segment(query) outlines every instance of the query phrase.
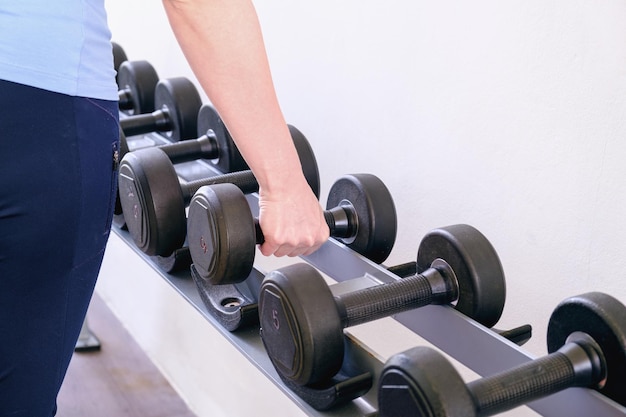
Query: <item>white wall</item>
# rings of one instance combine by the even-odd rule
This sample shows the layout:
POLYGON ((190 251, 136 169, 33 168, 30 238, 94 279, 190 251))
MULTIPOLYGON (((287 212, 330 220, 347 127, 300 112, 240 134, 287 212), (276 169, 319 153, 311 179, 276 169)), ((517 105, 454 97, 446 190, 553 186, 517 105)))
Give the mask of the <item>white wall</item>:
MULTIPOLYGON (((545 328, 551 311, 563 298, 589 291, 606 291, 626 302, 625 268, 626 222, 622 215, 626 197, 623 162, 626 158, 626 4, 622 1, 437 1, 290 1, 255 2, 262 24, 278 93, 287 120, 305 133, 314 148, 321 173, 323 202, 334 180, 345 173, 370 172, 382 177, 394 196, 399 218, 398 238, 388 265, 413 259, 421 236, 434 227, 466 222, 480 229, 497 248, 507 275, 508 297, 501 328, 531 323, 536 333, 526 349, 537 356, 545 353, 545 328)), ((108 0, 109 18, 114 37, 126 50, 130 59, 148 59, 163 77, 191 74, 169 30, 160 2, 108 0)))

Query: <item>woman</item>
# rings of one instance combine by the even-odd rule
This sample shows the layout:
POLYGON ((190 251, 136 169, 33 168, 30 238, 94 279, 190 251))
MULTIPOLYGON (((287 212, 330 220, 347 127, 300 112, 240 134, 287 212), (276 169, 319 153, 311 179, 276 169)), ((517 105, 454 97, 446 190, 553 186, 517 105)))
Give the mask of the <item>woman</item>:
MULTIPOLYGON (((73 352, 95 284, 109 234, 115 193, 118 134, 117 90, 104 0, 12 1, 0 0, 0 150, 3 157, 0 179, 0 415, 16 417, 55 416, 56 398, 73 352)), ((264 255, 293 256, 312 253, 329 237, 320 206, 305 180, 274 91, 256 14, 250 0, 163 0, 170 23, 200 83, 221 115, 260 184, 260 220, 266 240, 260 249, 264 255)))

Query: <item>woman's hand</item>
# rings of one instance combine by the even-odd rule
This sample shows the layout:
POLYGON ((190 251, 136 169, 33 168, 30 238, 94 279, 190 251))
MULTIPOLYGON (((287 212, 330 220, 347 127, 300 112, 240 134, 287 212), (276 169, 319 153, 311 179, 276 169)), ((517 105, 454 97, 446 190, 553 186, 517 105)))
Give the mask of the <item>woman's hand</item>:
POLYGON ((329 238, 329 229, 324 218, 322 209, 316 197, 302 176, 299 183, 287 188, 286 192, 270 192, 262 188, 259 192, 260 197, 259 202, 260 209, 259 222, 264 235, 265 241, 260 247, 261 253, 266 256, 292 256, 309 255, 318 249, 329 238))

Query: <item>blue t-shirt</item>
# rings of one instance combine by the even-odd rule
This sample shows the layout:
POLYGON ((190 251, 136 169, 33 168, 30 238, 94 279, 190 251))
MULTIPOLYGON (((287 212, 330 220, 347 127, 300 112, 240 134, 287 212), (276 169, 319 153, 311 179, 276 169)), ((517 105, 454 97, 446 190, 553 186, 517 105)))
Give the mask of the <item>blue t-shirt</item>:
POLYGON ((69 95, 109 100, 117 100, 118 96, 113 61, 110 32, 103 0, 0 0, 0 79, 14 82, 69 95))

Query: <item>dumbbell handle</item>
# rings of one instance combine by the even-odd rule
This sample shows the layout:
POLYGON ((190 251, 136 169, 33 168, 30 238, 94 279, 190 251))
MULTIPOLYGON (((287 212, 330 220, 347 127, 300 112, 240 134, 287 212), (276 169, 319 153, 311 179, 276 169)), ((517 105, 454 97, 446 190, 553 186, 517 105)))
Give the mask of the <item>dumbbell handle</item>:
POLYGON ((448 274, 442 273, 437 268, 429 268, 424 272, 392 282, 378 285, 336 296, 335 300, 344 328, 365 323, 395 314, 432 304, 443 304, 451 302, 456 299, 458 291, 456 280, 449 278, 448 274))
POLYGON ((475 402, 476 416, 491 416, 563 390, 570 387, 590 387, 600 382, 604 377, 602 372, 596 369, 601 360, 598 356, 602 354, 594 348, 584 348, 581 344, 569 342, 551 354, 523 364, 517 367, 498 374, 473 381, 466 385, 475 402))
POLYGON ((168 131, 172 129, 172 121, 168 109, 160 109, 151 113, 131 116, 120 120, 120 125, 126 136, 131 136, 143 134, 156 131, 168 131))
MULTIPOLYGON (((358 224, 354 210, 348 206, 345 207, 339 206, 323 212, 325 220, 330 230, 330 236, 337 238, 349 238, 356 235, 358 224)), ((258 218, 254 218, 254 222, 256 234, 256 244, 264 244, 264 236, 259 224, 258 218)))
POLYGON ((189 204, 193 196, 201 186, 227 183, 231 183, 235 185, 245 194, 253 193, 258 191, 259 187, 258 183, 251 170, 245 170, 196 180, 185 183, 181 183, 181 188, 186 206, 189 204))
POLYGON ((118 101, 120 110, 128 110, 133 109, 133 101, 132 92, 130 88, 126 87, 125 88, 118 90, 119 101, 118 99, 118 101))
POLYGON ((186 140, 158 146, 166 154, 173 164, 195 160, 199 158, 210 159, 218 158, 218 147, 217 142, 214 138, 204 135, 196 139, 186 140))

